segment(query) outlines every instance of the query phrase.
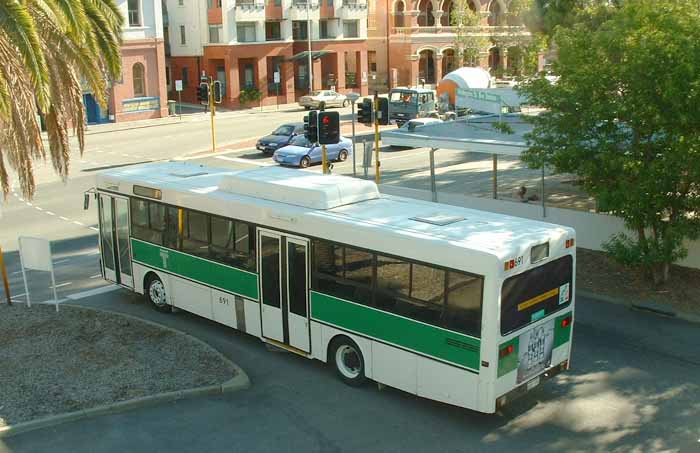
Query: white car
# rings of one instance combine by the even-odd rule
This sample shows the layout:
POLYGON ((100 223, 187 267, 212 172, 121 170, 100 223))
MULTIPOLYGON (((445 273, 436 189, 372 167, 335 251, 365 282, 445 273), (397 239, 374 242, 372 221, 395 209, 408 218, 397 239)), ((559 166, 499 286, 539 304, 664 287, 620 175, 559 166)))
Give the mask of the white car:
POLYGON ((309 95, 300 97, 299 104, 307 110, 314 109, 318 109, 335 106, 338 107, 345 107, 349 104, 349 100, 344 95, 331 90, 317 90, 319 91, 314 91, 309 95))

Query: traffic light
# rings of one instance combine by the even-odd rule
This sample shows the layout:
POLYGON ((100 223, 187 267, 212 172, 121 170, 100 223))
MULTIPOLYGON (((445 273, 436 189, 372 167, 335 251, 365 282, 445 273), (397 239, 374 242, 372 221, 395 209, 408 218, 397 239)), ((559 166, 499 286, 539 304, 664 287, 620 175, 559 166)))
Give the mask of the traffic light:
POLYGON ((338 111, 330 112, 323 111, 318 114, 318 140, 320 144, 337 144, 340 140, 340 119, 338 111))
POLYGON ((197 89, 197 99, 201 104, 205 105, 209 103, 209 84, 205 82, 201 82, 198 88, 197 89))
POLYGON ((372 99, 363 99, 362 103, 358 104, 357 119, 358 122, 365 125, 373 125, 373 117, 372 113, 374 109, 373 110, 372 99))
POLYGON ((378 100, 378 121, 380 125, 389 125, 389 103, 387 98, 380 97, 378 100))
POLYGON ((213 82, 213 87, 212 85, 213 92, 214 102, 218 104, 222 102, 223 93, 222 92, 222 86, 221 82, 217 80, 213 82))
POLYGON ((318 111, 310 111, 308 115, 304 117, 304 134, 307 139, 312 143, 316 143, 318 140, 318 111))

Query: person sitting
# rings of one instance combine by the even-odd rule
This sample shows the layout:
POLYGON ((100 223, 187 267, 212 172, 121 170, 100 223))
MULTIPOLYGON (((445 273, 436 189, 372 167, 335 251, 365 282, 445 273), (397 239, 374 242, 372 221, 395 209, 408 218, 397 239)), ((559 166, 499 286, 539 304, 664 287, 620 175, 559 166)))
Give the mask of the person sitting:
POLYGON ((518 189, 517 194, 520 201, 526 203, 530 201, 537 201, 539 200, 539 196, 537 194, 527 195, 527 188, 524 186, 522 186, 518 189))

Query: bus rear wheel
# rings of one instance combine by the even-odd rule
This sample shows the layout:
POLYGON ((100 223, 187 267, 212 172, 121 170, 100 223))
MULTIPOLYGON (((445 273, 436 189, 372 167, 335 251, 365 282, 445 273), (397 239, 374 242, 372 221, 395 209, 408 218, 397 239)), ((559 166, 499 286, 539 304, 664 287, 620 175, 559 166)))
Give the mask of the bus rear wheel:
POLYGON ((157 275, 151 275, 148 279, 146 285, 146 296, 152 307, 160 312, 167 313, 172 312, 171 307, 167 302, 167 296, 164 285, 157 275))
POLYGON ((364 359, 360 349, 353 341, 348 338, 340 338, 334 341, 331 353, 331 357, 336 371, 341 380, 348 385, 353 386, 358 386, 362 384, 366 381, 364 359))

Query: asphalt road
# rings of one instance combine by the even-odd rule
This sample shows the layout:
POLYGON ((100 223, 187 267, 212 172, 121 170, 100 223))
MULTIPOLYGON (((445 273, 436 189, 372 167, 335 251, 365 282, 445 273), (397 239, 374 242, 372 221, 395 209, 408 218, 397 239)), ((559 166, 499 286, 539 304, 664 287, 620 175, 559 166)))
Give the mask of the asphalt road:
POLYGON ((132 314, 171 326, 201 338, 242 366, 251 377, 252 388, 232 395, 194 399, 71 423, 0 440, 0 453, 21 452, 179 452, 202 451, 289 452, 423 452, 531 451, 604 452, 698 451, 700 447, 700 353, 695 346, 700 327, 578 297, 572 369, 494 415, 486 415, 419 398, 391 388, 380 389, 370 384, 360 388, 345 387, 325 365, 287 353, 270 350, 257 339, 184 312, 167 315, 155 312, 137 297, 120 290, 97 297, 83 299, 79 303, 132 314))

